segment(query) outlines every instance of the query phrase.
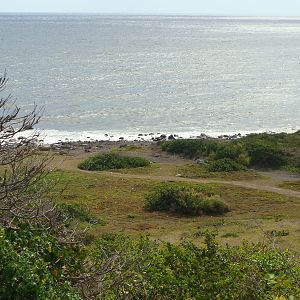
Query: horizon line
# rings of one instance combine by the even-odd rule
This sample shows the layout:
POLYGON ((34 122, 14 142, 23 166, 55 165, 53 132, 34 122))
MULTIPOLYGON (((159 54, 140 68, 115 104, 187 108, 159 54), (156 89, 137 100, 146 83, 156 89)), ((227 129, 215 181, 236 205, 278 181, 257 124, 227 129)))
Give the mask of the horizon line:
POLYGON ((140 12, 136 13, 125 12, 127 13, 119 12, 79 12, 73 11, 75 12, 60 11, 62 12, 54 11, 3 11, 5 12, 0 11, 0 15, 3 14, 13 14, 36 15, 40 14, 45 15, 49 14, 56 15, 97 15, 120 16, 178 16, 185 17, 183 16, 190 17, 228 17, 263 18, 300 18, 300 15, 254 15, 232 14, 203 14, 181 13, 168 13, 164 12, 158 13, 144 13, 140 12))

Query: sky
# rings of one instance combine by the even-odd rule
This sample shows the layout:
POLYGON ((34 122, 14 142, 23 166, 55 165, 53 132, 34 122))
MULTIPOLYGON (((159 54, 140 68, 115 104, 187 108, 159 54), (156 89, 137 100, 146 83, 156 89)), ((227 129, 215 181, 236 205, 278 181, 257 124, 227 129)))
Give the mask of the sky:
POLYGON ((252 16, 300 16, 300 0, 0 0, 0 12, 52 12, 101 13, 124 14, 170 14, 203 15, 229 15, 252 16))

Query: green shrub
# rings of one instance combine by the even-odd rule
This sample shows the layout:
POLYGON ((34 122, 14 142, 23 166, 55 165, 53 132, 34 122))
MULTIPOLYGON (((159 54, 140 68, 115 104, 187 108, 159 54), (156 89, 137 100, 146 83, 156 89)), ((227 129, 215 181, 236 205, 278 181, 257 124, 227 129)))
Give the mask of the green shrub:
POLYGON ((287 164, 287 160, 284 156, 282 152, 276 146, 269 144, 268 144, 261 142, 256 142, 247 145, 247 149, 250 157, 250 163, 252 166, 256 166, 272 168, 278 168, 287 164))
POLYGON ((185 241, 179 245, 153 242, 146 238, 136 240, 120 236, 106 235, 96 243, 94 248, 89 256, 101 265, 105 264, 107 257, 116 257, 116 263, 119 272, 112 272, 103 277, 103 285, 101 299, 124 299, 126 294, 126 299, 172 299, 176 300, 187 299, 222 299, 251 300, 274 299, 299 299, 300 287, 300 269, 291 253, 281 251, 271 246, 260 244, 254 245, 244 244, 238 247, 222 246, 218 244, 213 234, 204 233, 205 245, 198 246, 193 243, 185 241))
POLYGON ((239 143, 235 143, 231 142, 232 143, 223 144, 219 144, 218 148, 214 157, 214 160, 226 159, 230 159, 240 164, 245 166, 249 166, 250 160, 250 159, 246 150, 243 144, 239 143))
POLYGON ((247 170, 248 169, 244 166, 239 164, 231 159, 227 158, 222 158, 224 159, 221 159, 210 162, 208 166, 207 165, 207 170, 211 172, 230 172, 247 170))
POLYGON ((4 230, 0 229, 0 299, 15 300, 20 299, 81 299, 70 286, 70 283, 65 280, 63 274, 64 266, 68 258, 66 253, 63 248, 59 246, 57 242, 50 237, 36 232, 31 232, 26 230, 13 231, 15 230, 4 230))
POLYGON ((217 142, 215 141, 203 139, 184 139, 180 140, 168 141, 162 143, 162 150, 173 154, 180 154, 190 158, 196 158, 202 156, 207 156, 217 150, 218 146, 217 142))
MULTIPOLYGON (((87 285, 81 285, 78 281, 72 282, 84 295, 84 299, 153 299, 225 299, 248 300, 275 299, 299 299, 300 293, 300 268, 296 258, 287 251, 282 251, 271 245, 245 243, 241 246, 234 247, 218 245, 215 235, 207 231, 202 233, 205 239, 205 244, 199 246, 185 240, 180 245, 152 241, 147 237, 142 237, 135 239, 122 235, 106 234, 81 251, 73 250, 73 246, 62 246, 50 237, 46 235, 25 230, 0 230, 0 299, 14 300, 29 299, 81 299, 66 278, 70 276, 74 278, 87 278, 87 285), (90 272, 98 274, 97 280, 88 277, 90 272)), ((229 237, 234 237, 233 233, 223 235, 229 237)))
POLYGON ((214 196, 216 197, 211 197, 209 198, 204 200, 201 206, 203 211, 206 215, 221 215, 229 211, 229 208, 227 204, 218 197, 214 196))
POLYGON ((247 167, 250 165, 255 167, 279 168, 285 166, 287 170, 291 170, 294 172, 299 172, 300 168, 299 164, 300 154, 300 131, 291 134, 283 133, 276 134, 270 133, 250 134, 237 140, 225 140, 203 139, 186 139, 162 142, 162 150, 175 154, 180 154, 186 157, 191 158, 207 157, 211 160, 217 160, 226 158, 231 159, 239 164, 247 167))
POLYGON ((135 157, 123 156, 119 154, 115 153, 106 153, 104 154, 100 154, 89 158, 84 161, 85 162, 80 163, 78 167, 81 169, 95 171, 100 171, 114 169, 135 168, 149 166, 150 162, 147 160, 143 158, 139 157, 135 157))
POLYGON ((220 215, 225 213, 229 211, 228 206, 222 201, 218 195, 213 195, 205 193, 194 188, 183 186, 177 186, 163 185, 155 190, 146 197, 145 206, 147 210, 152 211, 167 211, 181 214, 186 215, 220 215))

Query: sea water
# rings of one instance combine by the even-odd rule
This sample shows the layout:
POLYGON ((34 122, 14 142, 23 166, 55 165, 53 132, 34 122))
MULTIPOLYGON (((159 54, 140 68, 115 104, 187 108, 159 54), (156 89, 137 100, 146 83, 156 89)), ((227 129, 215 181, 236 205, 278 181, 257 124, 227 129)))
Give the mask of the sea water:
POLYGON ((48 143, 61 139, 82 140, 89 138, 100 139, 136 138, 140 133, 172 133, 186 137, 203 133, 214 135, 220 134, 271 131, 281 131, 290 132, 300 129, 300 19, 290 18, 264 18, 161 16, 59 15, 1 14, 0 19, 0 71, 8 70, 9 84, 4 94, 11 93, 24 112, 30 111, 35 103, 44 109, 42 119, 37 126, 48 143))

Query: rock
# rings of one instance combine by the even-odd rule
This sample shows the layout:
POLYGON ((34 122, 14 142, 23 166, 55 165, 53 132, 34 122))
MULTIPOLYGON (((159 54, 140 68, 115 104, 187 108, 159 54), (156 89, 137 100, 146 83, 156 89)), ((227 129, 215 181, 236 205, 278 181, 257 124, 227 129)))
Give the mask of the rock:
POLYGON ((175 137, 173 135, 169 135, 168 138, 168 140, 175 140, 175 137))
POLYGON ((166 135, 161 135, 161 136, 154 138, 152 138, 152 140, 157 142, 165 140, 167 137, 166 135))

